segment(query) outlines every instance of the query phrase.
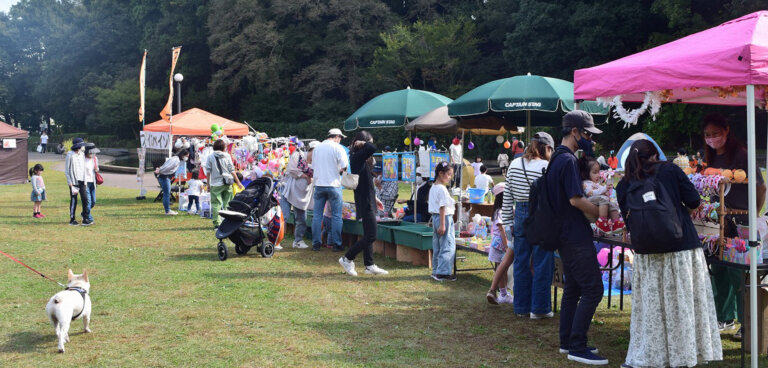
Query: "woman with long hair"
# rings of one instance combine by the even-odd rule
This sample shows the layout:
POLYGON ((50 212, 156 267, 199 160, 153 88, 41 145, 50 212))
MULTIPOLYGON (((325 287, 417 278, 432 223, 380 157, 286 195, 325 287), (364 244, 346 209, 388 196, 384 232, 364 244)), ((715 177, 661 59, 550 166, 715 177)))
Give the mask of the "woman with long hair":
POLYGON ((376 240, 377 230, 376 214, 378 202, 375 195, 375 188, 371 171, 374 165, 373 158, 376 148, 373 144, 373 137, 366 131, 362 130, 357 132, 350 147, 350 168, 352 174, 358 175, 358 183, 354 193, 357 219, 361 220, 363 227, 363 235, 347 252, 339 261, 346 273, 352 276, 357 276, 354 264, 355 257, 362 251, 364 256, 365 274, 384 275, 389 273, 374 264, 372 243, 376 240))
MULTIPOLYGON (((640 202, 650 197, 657 198, 658 193, 666 196, 669 202, 673 203, 682 229, 682 240, 666 243, 658 242, 653 246, 637 247, 633 267, 633 298, 630 331, 630 341, 625 366, 637 367, 680 366, 693 366, 703 362, 722 360, 722 347, 718 329, 713 292, 710 284, 706 260, 689 212, 699 206, 700 198, 698 192, 682 170, 673 163, 659 161, 659 152, 649 140, 638 140, 632 144, 626 163, 626 175, 616 187, 617 197, 622 213, 634 231, 640 231, 630 223, 633 219, 628 207, 628 196, 642 195, 640 202), (655 192, 637 194, 647 180, 654 180, 653 186, 660 189, 655 192)), ((643 232, 653 232, 659 229, 649 228, 643 232)))
MULTIPOLYGON (((757 208, 759 212, 765 200, 766 187, 759 169, 751 176, 747 171, 747 151, 743 143, 736 139, 727 121, 722 115, 715 113, 710 113, 703 118, 702 125, 705 143, 704 148, 704 158, 707 163, 708 167, 733 170, 740 169, 746 171, 749 180, 756 180, 757 208)), ((735 318, 743 324, 743 292, 740 291, 744 282, 742 271, 714 264, 711 266, 712 284, 715 295, 715 302, 720 331, 735 329, 735 318)), ((747 184, 739 184, 733 183, 730 190, 724 199, 726 209, 749 210, 749 204, 747 184)), ((748 226, 748 217, 744 215, 727 215, 725 233, 727 237, 736 237, 736 225, 748 226)), ((735 335, 737 339, 741 338, 743 329, 739 329, 735 335)))

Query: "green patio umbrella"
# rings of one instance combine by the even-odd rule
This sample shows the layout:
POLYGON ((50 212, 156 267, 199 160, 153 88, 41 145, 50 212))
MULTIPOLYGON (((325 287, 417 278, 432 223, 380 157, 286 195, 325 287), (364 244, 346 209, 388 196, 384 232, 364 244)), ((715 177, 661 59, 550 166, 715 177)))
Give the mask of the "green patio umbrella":
POLYGON ((370 100, 345 120, 344 131, 351 131, 360 128, 379 128, 402 127, 410 121, 438 107, 443 106, 452 101, 450 98, 431 92, 407 88, 382 94, 370 100))
MULTIPOLYGON (((449 116, 458 119, 460 128, 472 129, 470 128, 498 129, 502 127, 512 130, 516 127, 524 124, 529 135, 531 125, 542 126, 557 126, 561 124, 562 114, 574 110, 573 87, 572 82, 554 78, 532 75, 528 75, 512 77, 493 81, 480 86, 470 91, 448 104, 448 110, 449 116), (553 112, 562 112, 554 115, 553 112)), ((609 110, 592 101, 581 101, 578 108, 594 115, 607 115, 609 110)))

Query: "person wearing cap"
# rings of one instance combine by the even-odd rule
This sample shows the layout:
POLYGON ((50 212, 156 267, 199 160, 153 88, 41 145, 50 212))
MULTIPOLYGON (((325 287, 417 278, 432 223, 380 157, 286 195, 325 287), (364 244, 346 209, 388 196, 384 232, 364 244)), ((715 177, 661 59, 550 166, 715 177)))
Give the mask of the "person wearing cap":
POLYGON ((85 183, 85 157, 82 149, 86 144, 82 138, 74 138, 72 142, 71 150, 67 153, 65 161, 65 174, 70 191, 70 225, 75 226, 79 225, 75 218, 75 214, 77 207, 77 199, 79 194, 82 204, 82 226, 89 226, 93 222, 89 221, 90 214, 87 190, 85 183))
MULTIPOLYGON (((540 319, 553 317, 550 294, 550 286, 554 271, 554 253, 543 249, 528 242, 523 229, 523 224, 529 213, 529 192, 531 184, 540 177, 546 168, 554 147, 554 139, 547 132, 537 132, 532 138, 525 153, 512 161, 507 172, 502 215, 503 222, 509 238, 513 238, 513 244, 498 268, 494 281, 505 276, 509 267, 513 265, 513 274, 514 312, 519 316, 540 319)), ((495 286, 505 286, 498 281, 496 285, 492 285, 492 292, 487 297, 488 301, 493 304, 495 286)), ((503 293, 498 300, 503 301, 503 293)))
POLYGON ((99 171, 98 160, 96 156, 98 149, 94 143, 87 143, 84 150, 85 178, 85 183, 88 200, 89 212, 88 220, 92 223, 94 220, 92 214, 92 209, 96 203, 95 193, 96 191, 96 181, 95 179, 96 175, 99 171))
POLYGON ((561 243, 558 251, 564 267, 565 284, 562 298, 560 320, 560 353, 568 353, 567 358, 584 364, 599 365, 609 364, 607 359, 597 355, 597 349, 587 346, 587 333, 596 309, 603 296, 603 285, 594 245, 592 229, 585 215, 599 216, 598 207, 591 203, 584 194, 575 152, 581 148, 587 156, 592 148, 591 135, 602 133, 595 126, 591 115, 581 110, 575 110, 564 115, 562 122, 562 139, 551 159, 547 172, 546 192, 555 212, 560 214, 560 229, 552 229, 560 232, 561 243))
MULTIPOLYGON (((329 130, 327 138, 314 149, 311 166, 313 170, 313 176, 315 189, 313 197, 315 202, 312 213, 319 214, 323 213, 326 202, 330 202, 332 222, 328 242, 334 246, 334 251, 343 251, 341 239, 342 221, 342 198, 341 173, 345 171, 349 164, 349 159, 345 149, 340 144, 342 138, 346 138, 339 129, 335 128, 329 130)), ((312 222, 312 251, 320 251, 322 243, 321 232, 323 216, 315 215, 312 222)))

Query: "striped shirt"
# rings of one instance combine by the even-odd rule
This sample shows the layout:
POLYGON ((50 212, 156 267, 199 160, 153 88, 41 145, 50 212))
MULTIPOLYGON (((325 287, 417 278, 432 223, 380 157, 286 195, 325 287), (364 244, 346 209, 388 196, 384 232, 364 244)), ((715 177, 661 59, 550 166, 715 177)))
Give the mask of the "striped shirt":
POLYGON ((513 226, 514 210, 514 202, 528 202, 529 189, 531 184, 542 175, 543 170, 547 167, 548 161, 541 159, 536 159, 531 161, 525 160, 525 172, 523 169, 523 157, 519 157, 511 162, 510 166, 507 171, 506 184, 502 208, 502 216, 504 227, 513 226))

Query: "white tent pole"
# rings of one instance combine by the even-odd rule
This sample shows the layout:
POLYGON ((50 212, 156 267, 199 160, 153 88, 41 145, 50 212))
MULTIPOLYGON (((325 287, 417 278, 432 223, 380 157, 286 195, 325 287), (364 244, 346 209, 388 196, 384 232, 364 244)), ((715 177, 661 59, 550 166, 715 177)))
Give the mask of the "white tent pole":
MULTIPOLYGON (((758 334, 757 293, 757 251, 755 247, 751 247, 750 251, 750 273, 749 277, 750 313, 750 345, 751 367, 758 368, 758 351, 757 338, 758 334)), ((746 85, 747 106, 748 162, 748 176, 755 175, 756 169, 755 108, 755 92, 754 85, 746 85)), ((757 239, 756 222, 757 213, 756 202, 756 186, 757 178, 753 178, 748 181, 749 238, 750 244, 754 245, 757 239)))
MULTIPOLYGON (((461 198, 463 187, 463 149, 465 133, 462 129, 462 136, 460 144, 461 145, 460 156, 460 169, 461 173, 459 176, 459 194, 458 198, 459 208, 459 215, 457 219, 457 223, 460 230, 462 226, 463 206, 461 198)), ((453 228, 452 231, 456 231, 453 228)), ((459 173, 454 173, 457 174, 459 173)))

